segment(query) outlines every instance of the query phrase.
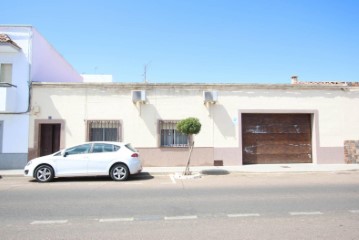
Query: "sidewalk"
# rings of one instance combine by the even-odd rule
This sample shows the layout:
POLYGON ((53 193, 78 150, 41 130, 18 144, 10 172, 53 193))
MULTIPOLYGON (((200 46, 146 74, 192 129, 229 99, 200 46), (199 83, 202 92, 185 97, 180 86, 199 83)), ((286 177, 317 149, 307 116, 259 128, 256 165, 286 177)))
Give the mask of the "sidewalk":
MULTIPOLYGON (((314 172, 326 172, 349 171, 359 171, 359 164, 257 164, 253 165, 231 166, 222 166, 218 167, 214 166, 198 166, 190 167, 190 171, 194 172, 198 172, 204 174, 212 174, 212 175, 224 173, 275 173, 314 172)), ((185 167, 144 167, 142 171, 153 175, 161 175, 179 173, 184 171, 185 167)), ((23 176, 23 169, 17 170, 0 170, 0 176, 23 176)))

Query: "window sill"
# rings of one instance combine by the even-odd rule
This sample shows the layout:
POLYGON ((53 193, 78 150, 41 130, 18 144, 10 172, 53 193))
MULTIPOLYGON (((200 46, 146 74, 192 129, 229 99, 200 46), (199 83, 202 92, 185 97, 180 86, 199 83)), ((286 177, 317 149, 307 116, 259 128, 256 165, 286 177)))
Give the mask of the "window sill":
POLYGON ((13 87, 17 88, 17 86, 9 83, 1 82, 0 83, 0 87, 13 87))
POLYGON ((190 146, 188 145, 170 145, 166 146, 160 146, 160 148, 187 148, 190 146))

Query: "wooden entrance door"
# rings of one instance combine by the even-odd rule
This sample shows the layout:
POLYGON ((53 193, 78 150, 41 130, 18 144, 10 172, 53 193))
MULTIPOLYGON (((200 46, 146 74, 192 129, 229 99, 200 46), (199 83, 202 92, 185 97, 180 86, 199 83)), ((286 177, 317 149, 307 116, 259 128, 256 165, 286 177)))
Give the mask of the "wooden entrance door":
POLYGON ((48 155, 55 152, 60 150, 60 138, 61 124, 41 124, 40 127, 40 156, 48 155))

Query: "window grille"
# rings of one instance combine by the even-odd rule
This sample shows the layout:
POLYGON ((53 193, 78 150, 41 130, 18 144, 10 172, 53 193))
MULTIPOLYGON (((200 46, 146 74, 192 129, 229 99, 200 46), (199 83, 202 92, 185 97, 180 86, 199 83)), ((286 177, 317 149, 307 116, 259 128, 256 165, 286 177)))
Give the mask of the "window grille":
POLYGON ((181 133, 176 130, 176 124, 180 121, 171 121, 161 120, 159 121, 160 133, 160 146, 163 147, 187 147, 188 145, 188 135, 181 133))
POLYGON ((121 135, 120 137, 121 129, 121 122, 117 120, 91 120, 89 121, 88 122, 88 141, 121 141, 121 135))

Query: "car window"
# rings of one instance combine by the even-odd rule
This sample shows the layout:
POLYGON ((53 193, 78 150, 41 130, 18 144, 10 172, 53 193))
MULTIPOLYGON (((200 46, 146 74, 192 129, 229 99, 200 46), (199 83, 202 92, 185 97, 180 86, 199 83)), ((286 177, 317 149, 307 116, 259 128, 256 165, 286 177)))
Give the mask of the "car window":
POLYGON ((131 144, 126 144, 125 146, 130 150, 133 152, 137 152, 137 151, 134 147, 133 148, 131 144))
POLYGON ((111 152, 118 151, 120 147, 119 146, 111 145, 113 144, 99 143, 95 143, 92 150, 93 154, 94 153, 111 152))
POLYGON ((77 146, 67 149, 66 151, 67 156, 68 155, 83 154, 88 153, 91 147, 91 144, 85 144, 77 146))

